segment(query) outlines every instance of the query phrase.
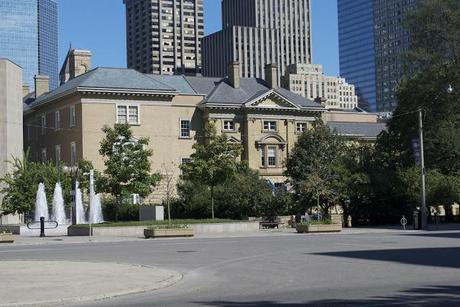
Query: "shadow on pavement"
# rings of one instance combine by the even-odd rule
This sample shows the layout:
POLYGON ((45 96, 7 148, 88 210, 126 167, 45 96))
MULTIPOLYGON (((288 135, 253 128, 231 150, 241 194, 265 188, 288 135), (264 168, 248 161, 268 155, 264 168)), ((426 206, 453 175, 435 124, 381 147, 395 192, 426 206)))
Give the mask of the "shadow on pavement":
POLYGON ((426 237, 445 238, 451 238, 460 239, 460 232, 441 233, 431 232, 425 232, 427 233, 409 234, 401 234, 405 236, 426 237))
POLYGON ((208 302, 196 302, 196 304, 211 306, 228 307, 248 307, 271 306, 293 307, 300 306, 388 306, 394 305, 409 306, 459 306, 460 298, 460 286, 446 285, 435 286, 416 288, 401 292, 397 295, 376 297, 365 299, 346 300, 332 299, 328 299, 312 301, 306 301, 303 303, 285 303, 269 300, 264 300, 248 302, 218 301, 208 302))
POLYGON ((370 250, 333 252, 315 253, 315 255, 351 258, 367 260, 396 262, 406 264, 417 265, 441 267, 460 268, 460 247, 443 247, 441 248, 425 248, 403 249, 370 250))

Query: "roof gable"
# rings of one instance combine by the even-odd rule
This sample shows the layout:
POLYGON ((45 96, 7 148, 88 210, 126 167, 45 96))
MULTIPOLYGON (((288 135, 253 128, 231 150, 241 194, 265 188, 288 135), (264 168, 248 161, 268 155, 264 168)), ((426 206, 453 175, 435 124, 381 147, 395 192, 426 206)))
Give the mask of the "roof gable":
POLYGON ((301 109, 297 105, 293 103, 273 90, 270 90, 263 93, 258 93, 258 96, 252 98, 244 104, 244 108, 258 108, 281 109, 301 109))

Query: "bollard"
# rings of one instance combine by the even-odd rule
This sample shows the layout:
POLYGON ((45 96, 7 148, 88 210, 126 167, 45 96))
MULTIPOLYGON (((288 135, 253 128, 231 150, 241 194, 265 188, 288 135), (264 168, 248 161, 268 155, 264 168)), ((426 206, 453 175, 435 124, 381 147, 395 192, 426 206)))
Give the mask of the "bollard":
POLYGON ((40 237, 45 237, 45 227, 44 222, 45 224, 45 219, 44 217, 40 217, 40 237))
POLYGON ((352 228, 352 219, 351 215, 348 215, 347 220, 347 226, 348 228, 352 228))

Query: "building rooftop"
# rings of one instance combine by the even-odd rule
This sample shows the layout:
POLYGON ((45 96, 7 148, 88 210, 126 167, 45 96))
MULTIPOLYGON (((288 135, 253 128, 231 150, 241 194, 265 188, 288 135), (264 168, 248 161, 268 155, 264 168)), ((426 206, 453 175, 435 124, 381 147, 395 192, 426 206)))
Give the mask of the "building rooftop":
POLYGON ((205 97, 203 103, 238 106, 242 106, 246 103, 254 99, 273 92, 300 108, 319 108, 323 109, 323 107, 315 102, 307 99, 282 88, 271 89, 264 80, 255 78, 241 78, 240 88, 235 88, 231 86, 227 78, 212 78, 192 76, 174 75, 165 75, 143 74, 132 69, 99 67, 68 81, 56 89, 39 97, 35 100, 28 98, 26 104, 33 108, 59 97, 81 90, 108 90, 132 92, 140 91, 152 93, 178 95, 178 94, 201 95, 205 97))
POLYGON ((347 137, 360 138, 368 138, 375 139, 381 132, 386 130, 387 128, 385 123, 369 123, 347 122, 328 122, 327 124, 331 130, 336 131, 339 135, 347 137))

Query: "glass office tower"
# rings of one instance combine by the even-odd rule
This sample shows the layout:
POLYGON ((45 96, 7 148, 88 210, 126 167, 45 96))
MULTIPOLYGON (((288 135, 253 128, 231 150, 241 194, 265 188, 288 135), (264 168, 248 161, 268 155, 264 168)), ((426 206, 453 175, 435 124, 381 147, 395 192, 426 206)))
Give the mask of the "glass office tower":
POLYGON ((390 112, 396 108, 397 102, 395 91, 404 73, 401 56, 409 48, 410 40, 409 33, 404 29, 403 24, 406 13, 415 9, 420 2, 419 0, 338 0, 339 43, 340 65, 340 73, 351 83, 355 85, 361 105, 371 111, 390 112))
POLYGON ((340 75, 345 78, 350 84, 354 84, 359 100, 360 106, 374 112, 377 108, 376 95, 376 85, 374 41, 374 22, 373 5, 372 0, 338 0, 339 47, 340 75))
POLYGON ((34 84, 34 76, 38 74, 50 76, 50 89, 55 89, 58 85, 58 45, 57 3, 53 0, 0 0, 0 58, 7 58, 20 65, 23 69, 24 82, 28 84, 33 88, 34 84))

